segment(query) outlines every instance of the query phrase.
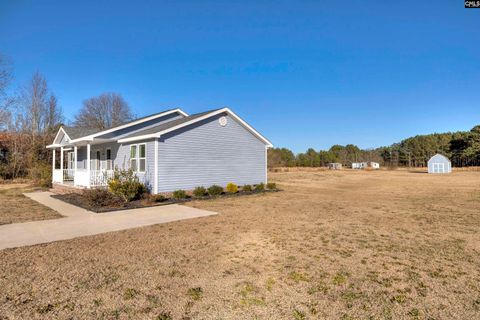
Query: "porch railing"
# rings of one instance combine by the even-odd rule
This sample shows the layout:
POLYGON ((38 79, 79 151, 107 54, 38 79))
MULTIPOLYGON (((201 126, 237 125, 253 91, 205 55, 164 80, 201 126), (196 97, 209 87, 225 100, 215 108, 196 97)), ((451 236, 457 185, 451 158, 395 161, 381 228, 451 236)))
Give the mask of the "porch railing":
POLYGON ((94 160, 96 159, 90 161, 91 165, 90 165, 92 170, 113 170, 113 160, 94 160))
POLYGON ((91 170, 90 173, 90 185, 93 186, 106 186, 108 182, 109 179, 113 178, 114 174, 114 170, 91 170))
POLYGON ((74 179, 75 174, 75 170, 73 169, 63 169, 63 181, 73 181, 74 179))

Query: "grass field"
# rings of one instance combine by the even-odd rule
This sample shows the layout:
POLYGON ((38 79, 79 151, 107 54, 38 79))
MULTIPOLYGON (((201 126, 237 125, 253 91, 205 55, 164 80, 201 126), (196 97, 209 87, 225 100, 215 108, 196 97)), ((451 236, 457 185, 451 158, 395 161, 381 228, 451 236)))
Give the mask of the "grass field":
POLYGON ((30 192, 36 189, 28 184, 0 184, 0 225, 4 224, 17 223, 39 220, 52 219, 62 217, 58 213, 28 198, 23 195, 24 192, 30 192))
POLYGON ((377 319, 480 319, 480 172, 457 172, 451 175, 439 176, 399 171, 325 171, 272 173, 270 177, 284 191, 261 195, 192 202, 187 205, 222 213, 220 215, 30 247, 0 251, 0 318, 123 319, 377 319))

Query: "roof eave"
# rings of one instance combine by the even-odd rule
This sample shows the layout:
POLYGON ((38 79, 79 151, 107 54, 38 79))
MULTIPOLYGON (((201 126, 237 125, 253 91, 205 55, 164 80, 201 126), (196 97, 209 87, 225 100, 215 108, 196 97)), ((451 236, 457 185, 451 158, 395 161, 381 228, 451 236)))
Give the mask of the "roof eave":
POLYGON ((159 138, 161 134, 157 133, 153 133, 155 134, 148 134, 134 137, 126 138, 121 139, 117 140, 117 143, 124 143, 133 142, 150 139, 159 138))
POLYGON ((161 113, 148 117, 144 118, 140 120, 133 121, 129 123, 105 130, 92 134, 86 136, 71 140, 71 142, 89 141, 93 141, 94 138, 103 135, 135 125, 145 122, 171 114, 176 112, 186 117, 188 116, 188 114, 179 108, 177 108, 172 110, 161 113))

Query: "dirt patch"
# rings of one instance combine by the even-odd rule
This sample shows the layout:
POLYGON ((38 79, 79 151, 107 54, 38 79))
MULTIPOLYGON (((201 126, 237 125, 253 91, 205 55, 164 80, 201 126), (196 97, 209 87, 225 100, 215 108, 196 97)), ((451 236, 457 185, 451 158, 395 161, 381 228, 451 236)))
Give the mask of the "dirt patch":
POLYGON ((36 202, 24 196, 23 193, 37 190, 38 189, 27 184, 0 184, 0 225, 4 224, 17 223, 40 220, 53 219, 63 217, 55 211, 36 202))
POLYGON ((480 172, 458 172, 444 176, 410 173, 406 171, 343 171, 305 172, 274 172, 270 176, 285 192, 190 202, 186 205, 219 212, 219 215, 30 247, 0 251, 0 314, 7 318, 67 318, 218 319, 452 319, 479 319, 480 310, 480 172))

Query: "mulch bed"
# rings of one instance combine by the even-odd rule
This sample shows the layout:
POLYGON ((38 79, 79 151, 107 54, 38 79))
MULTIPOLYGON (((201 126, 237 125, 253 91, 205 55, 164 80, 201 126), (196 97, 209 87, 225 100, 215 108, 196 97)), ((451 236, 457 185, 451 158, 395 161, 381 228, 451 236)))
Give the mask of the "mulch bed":
POLYGON ((166 198, 165 200, 158 202, 154 202, 150 200, 146 199, 137 200, 124 203, 122 206, 110 207, 92 207, 85 199, 82 194, 76 193, 58 194, 52 195, 52 197, 73 205, 77 206, 96 213, 101 213, 122 210, 151 207, 173 204, 177 204, 195 200, 207 200, 219 198, 223 198, 243 196, 273 192, 277 192, 281 190, 275 189, 276 190, 253 191, 244 192, 242 191, 233 194, 227 193, 223 193, 217 196, 211 196, 197 197, 187 196, 187 198, 183 199, 166 198))

